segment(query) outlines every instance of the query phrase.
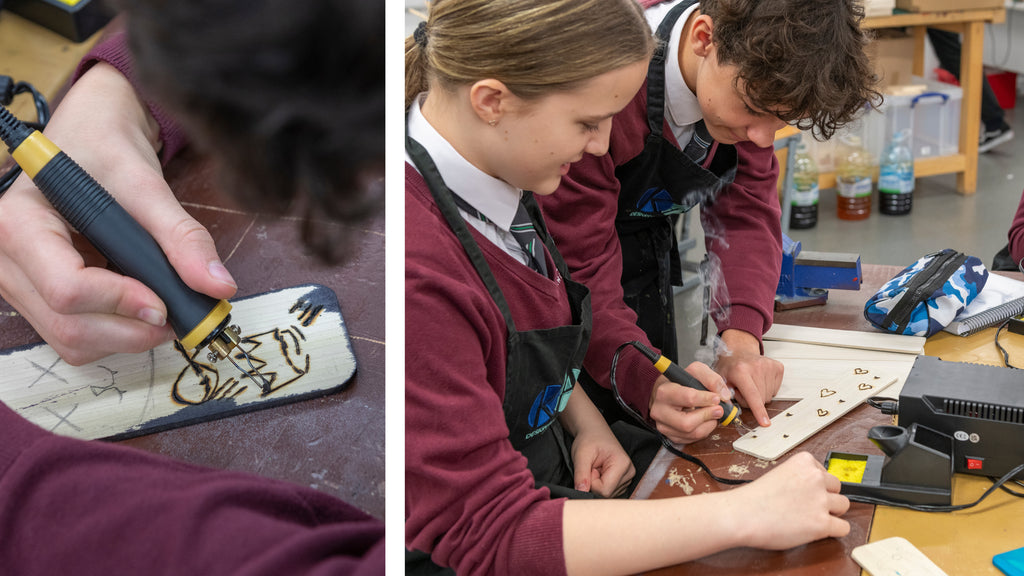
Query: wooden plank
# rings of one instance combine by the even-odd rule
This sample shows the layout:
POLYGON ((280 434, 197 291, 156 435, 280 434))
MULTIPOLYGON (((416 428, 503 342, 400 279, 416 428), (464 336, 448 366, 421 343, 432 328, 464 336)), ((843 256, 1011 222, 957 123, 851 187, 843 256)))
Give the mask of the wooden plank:
POLYGON ((860 566, 872 576, 946 576, 945 572, 906 539, 901 537, 893 537, 856 547, 852 552, 851 556, 860 566))
POLYGON ((917 354, 923 353, 926 338, 878 332, 868 332, 773 324, 768 332, 764 334, 763 340, 772 340, 835 346, 848 348, 917 354))
POLYGON ((838 381, 826 381, 818 388, 818 393, 802 400, 773 418, 769 427, 758 427, 732 443, 735 450, 769 461, 777 459, 826 426, 851 410, 869 397, 877 395, 897 380, 896 376, 864 369, 855 369, 846 374, 838 381))
POLYGON ((831 346, 797 343, 799 342, 771 341, 767 340, 763 342, 765 356, 783 361, 789 359, 811 360, 811 359, 844 361, 848 360, 879 361, 912 361, 917 355, 893 352, 886 352, 831 346))
MULTIPOLYGON (((256 367, 271 384, 270 393, 265 393, 227 360, 209 363, 206 350, 188 354, 175 341, 141 354, 119 354, 79 367, 66 364, 48 345, 40 344, 0 352, 0 400, 39 426, 59 434, 86 439, 116 439, 136 436, 342 390, 356 370, 356 362, 335 293, 324 286, 309 284, 233 301, 232 322, 242 328, 240 347, 246 351, 256 367)), ((233 356, 243 368, 249 369, 245 359, 238 353, 233 356)))

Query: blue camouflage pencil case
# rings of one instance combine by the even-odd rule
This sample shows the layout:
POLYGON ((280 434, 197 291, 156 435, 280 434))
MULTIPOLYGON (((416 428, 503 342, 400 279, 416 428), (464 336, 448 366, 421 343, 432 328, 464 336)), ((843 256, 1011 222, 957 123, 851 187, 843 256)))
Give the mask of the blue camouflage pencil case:
POLYGON ((979 258, 949 249, 923 256, 886 283, 865 305, 864 316, 875 327, 898 334, 921 336, 931 336, 950 324, 963 309, 976 298, 988 279, 989 272, 979 258))

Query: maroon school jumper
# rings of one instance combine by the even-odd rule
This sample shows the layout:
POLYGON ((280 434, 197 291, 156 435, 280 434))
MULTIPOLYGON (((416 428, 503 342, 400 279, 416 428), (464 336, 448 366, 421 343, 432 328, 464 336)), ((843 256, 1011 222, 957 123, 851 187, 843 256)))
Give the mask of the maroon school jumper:
POLYGON ((1022 196, 1008 234, 1010 254, 1014 261, 1018 266, 1024 257, 1024 194, 1022 196))
POLYGON ((384 530, 381 522, 327 494, 306 487, 242 473, 208 469, 120 445, 73 439, 46 432, 0 403, 0 428, 5 436, 0 446, 0 573, 22 576, 65 574, 106 576, 112 574, 183 575, 345 575, 382 574, 384 566, 384 530))
MULTIPOLYGON (((562 539, 562 499, 551 500, 548 488, 536 489, 525 457, 512 447, 503 411, 506 368, 506 323, 465 252, 437 208, 423 178, 413 167, 406 163, 405 193, 406 299, 405 392, 406 546, 430 553, 434 562, 464 575, 561 575, 566 573, 562 539)), ((470 227, 509 305, 517 330, 532 330, 564 325, 572 321, 562 279, 546 279, 515 259, 470 227)))
MULTIPOLYGON (((639 155, 649 132, 646 115, 647 81, 627 107, 613 118, 608 154, 598 157, 586 153, 581 161, 573 164, 555 194, 537 197, 550 231, 574 278, 592 290, 593 332, 584 367, 599 384, 610 389, 609 375, 614 349, 633 339, 650 344, 642 330, 636 324, 636 314, 623 302, 621 249, 615 226, 619 189, 614 169, 639 155)), ((712 314, 719 331, 741 329, 759 338, 771 326, 774 302, 781 266, 781 211, 776 188, 779 167, 772 148, 761 148, 750 142, 737 143, 738 165, 734 183, 725 187, 712 206, 700 213, 706 230, 725 230, 725 237, 709 235, 706 242, 709 251, 720 257, 730 307, 712 306, 712 314)), ((618 387, 624 399, 648 418, 651 390, 659 374, 639 352, 628 346, 622 353, 616 373, 618 387)), ((666 121, 664 136, 674 143, 674 137, 666 121)), ((692 318, 679 318, 676 322, 694 322, 692 318)))

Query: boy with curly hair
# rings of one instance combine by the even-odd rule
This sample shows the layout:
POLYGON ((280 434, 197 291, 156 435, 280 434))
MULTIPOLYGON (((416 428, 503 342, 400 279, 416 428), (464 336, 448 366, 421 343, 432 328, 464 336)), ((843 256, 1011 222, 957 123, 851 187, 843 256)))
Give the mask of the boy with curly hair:
MULTIPOLYGON (((700 203, 708 257, 706 280, 714 293, 709 309, 718 331, 714 369, 721 377, 719 395, 734 395, 751 410, 759 425, 770 425, 764 406, 780 388, 783 365, 762 355, 761 337, 770 326, 781 263, 780 207, 775 186, 779 171, 773 148, 775 131, 790 123, 827 139, 870 102, 877 102, 876 79, 863 48, 871 39, 860 26, 864 11, 857 0, 642 0, 647 18, 662 44, 650 64, 647 81, 632 102, 614 118, 608 155, 587 156, 573 165, 557 193, 541 199, 548 225, 573 274, 591 289, 594 306, 594 334, 584 365, 588 378, 581 378, 592 398, 605 397, 606 418, 616 408, 608 393, 612 359, 619 346, 631 340, 648 341, 674 361, 678 356, 672 287, 681 285, 681 267, 674 230, 679 214, 700 203)), ((711 395, 669 383, 639 352, 629 347, 622 350, 615 376, 623 399, 671 440, 683 444, 705 437, 715 427, 722 410, 711 395)), ((707 374, 708 367, 696 361, 686 368, 694 375, 707 374)))

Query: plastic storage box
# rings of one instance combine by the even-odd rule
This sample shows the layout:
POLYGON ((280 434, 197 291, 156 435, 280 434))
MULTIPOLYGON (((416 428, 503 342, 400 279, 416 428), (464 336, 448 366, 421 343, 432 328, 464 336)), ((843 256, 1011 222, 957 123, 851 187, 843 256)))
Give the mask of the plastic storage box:
POLYGON ((917 95, 901 94, 885 94, 883 103, 877 108, 865 110, 859 118, 846 126, 826 142, 816 142, 809 133, 804 133, 802 139, 808 143, 810 152, 814 157, 822 172, 835 171, 836 144, 843 134, 852 133, 860 136, 865 147, 872 157, 872 163, 877 166, 882 152, 894 133, 905 128, 910 128, 913 134, 912 149, 915 159, 952 155, 959 153, 960 112, 962 101, 962 89, 954 85, 913 77, 912 84, 916 86, 924 86, 924 90, 917 95))

